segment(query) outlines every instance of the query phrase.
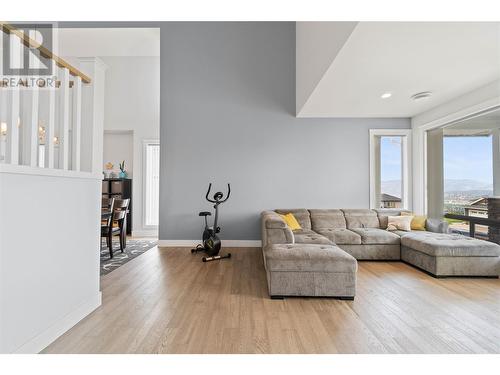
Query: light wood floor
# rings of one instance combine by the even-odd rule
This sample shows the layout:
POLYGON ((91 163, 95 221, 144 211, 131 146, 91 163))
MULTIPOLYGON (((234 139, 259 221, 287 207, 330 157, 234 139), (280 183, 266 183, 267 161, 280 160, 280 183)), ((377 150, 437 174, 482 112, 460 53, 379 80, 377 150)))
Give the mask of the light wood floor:
POLYGON ((102 278, 103 305, 44 350, 45 353, 500 353, 500 281, 496 279, 435 279, 401 262, 359 262, 357 297, 354 302, 320 298, 290 298, 283 300, 272 300, 268 298, 260 248, 231 249, 233 256, 230 260, 202 264, 200 254, 194 256, 185 248, 154 248, 102 278))

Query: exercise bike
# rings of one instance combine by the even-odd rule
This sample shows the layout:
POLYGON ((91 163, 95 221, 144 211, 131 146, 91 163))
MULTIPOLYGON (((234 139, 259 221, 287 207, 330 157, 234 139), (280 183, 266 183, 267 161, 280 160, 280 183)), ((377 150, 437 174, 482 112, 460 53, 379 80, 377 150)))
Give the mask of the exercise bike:
POLYGON ((225 198, 223 192, 216 192, 211 200, 209 197, 212 184, 210 183, 205 197, 208 202, 214 203, 215 215, 213 226, 209 226, 207 217, 212 215, 210 212, 200 212, 198 216, 204 217, 205 225, 202 237, 202 244, 197 245, 195 249, 191 249, 192 253, 204 252, 209 256, 201 258, 203 262, 206 262, 223 259, 232 257, 230 253, 223 255, 218 255, 221 248, 221 241, 217 234, 220 233, 221 228, 217 226, 218 222, 218 209, 219 205, 227 201, 230 195, 231 190, 228 182, 228 191, 225 198))

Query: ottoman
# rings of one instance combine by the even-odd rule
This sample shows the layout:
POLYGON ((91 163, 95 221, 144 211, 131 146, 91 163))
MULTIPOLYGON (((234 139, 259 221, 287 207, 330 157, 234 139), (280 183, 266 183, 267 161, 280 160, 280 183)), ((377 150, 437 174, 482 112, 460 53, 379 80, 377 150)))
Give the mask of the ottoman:
POLYGON ((282 298, 286 296, 329 297, 337 297, 350 300, 354 299, 356 288, 357 260, 335 245, 303 244, 272 244, 263 248, 263 255, 267 276, 269 295, 273 298, 282 298))
POLYGON ((405 262, 417 267, 427 272, 436 277, 463 276, 490 277, 498 277, 500 270, 500 246, 491 242, 476 239, 456 234, 449 234, 426 232, 412 232, 401 237, 401 259, 405 262))

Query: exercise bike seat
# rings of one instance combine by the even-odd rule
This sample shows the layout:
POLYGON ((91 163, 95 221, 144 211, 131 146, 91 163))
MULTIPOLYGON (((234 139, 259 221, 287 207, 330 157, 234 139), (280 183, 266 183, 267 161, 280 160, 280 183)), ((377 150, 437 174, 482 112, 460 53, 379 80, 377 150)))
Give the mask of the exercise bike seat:
POLYGON ((199 212, 199 216, 204 216, 202 217, 211 216, 211 213, 209 212, 199 212))

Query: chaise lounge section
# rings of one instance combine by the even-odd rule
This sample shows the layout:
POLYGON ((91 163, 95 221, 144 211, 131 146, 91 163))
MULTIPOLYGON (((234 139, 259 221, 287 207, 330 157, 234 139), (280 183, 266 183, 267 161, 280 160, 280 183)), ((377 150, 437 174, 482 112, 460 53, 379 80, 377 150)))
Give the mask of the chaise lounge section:
POLYGON ((336 297, 343 299, 353 299, 355 295, 357 264, 356 259, 342 250, 325 237, 311 230, 309 215, 306 210, 291 210, 301 225, 302 229, 294 233, 277 213, 273 211, 266 211, 262 213, 262 234, 264 261, 267 278, 269 295, 273 298, 282 298, 286 296, 300 296, 319 297, 323 296, 336 297))
POLYGON ((430 219, 426 220, 425 231, 387 231, 388 216, 399 216, 403 210, 333 209, 278 209, 274 211, 263 211, 262 216, 263 257, 267 276, 269 294, 273 298, 288 296, 325 296, 353 299, 355 295, 357 264, 357 260, 380 260, 403 261, 436 277, 463 276, 498 277, 500 270, 500 246, 493 243, 450 233, 446 222, 430 219), (292 231, 280 214, 292 213, 302 229, 292 231))
POLYGON ((444 234, 426 232, 422 233, 410 233, 404 234, 401 238, 401 259, 405 262, 419 268, 436 277, 462 276, 477 277, 498 277, 500 265, 499 250, 499 246, 491 242, 476 239, 456 234, 444 234))

